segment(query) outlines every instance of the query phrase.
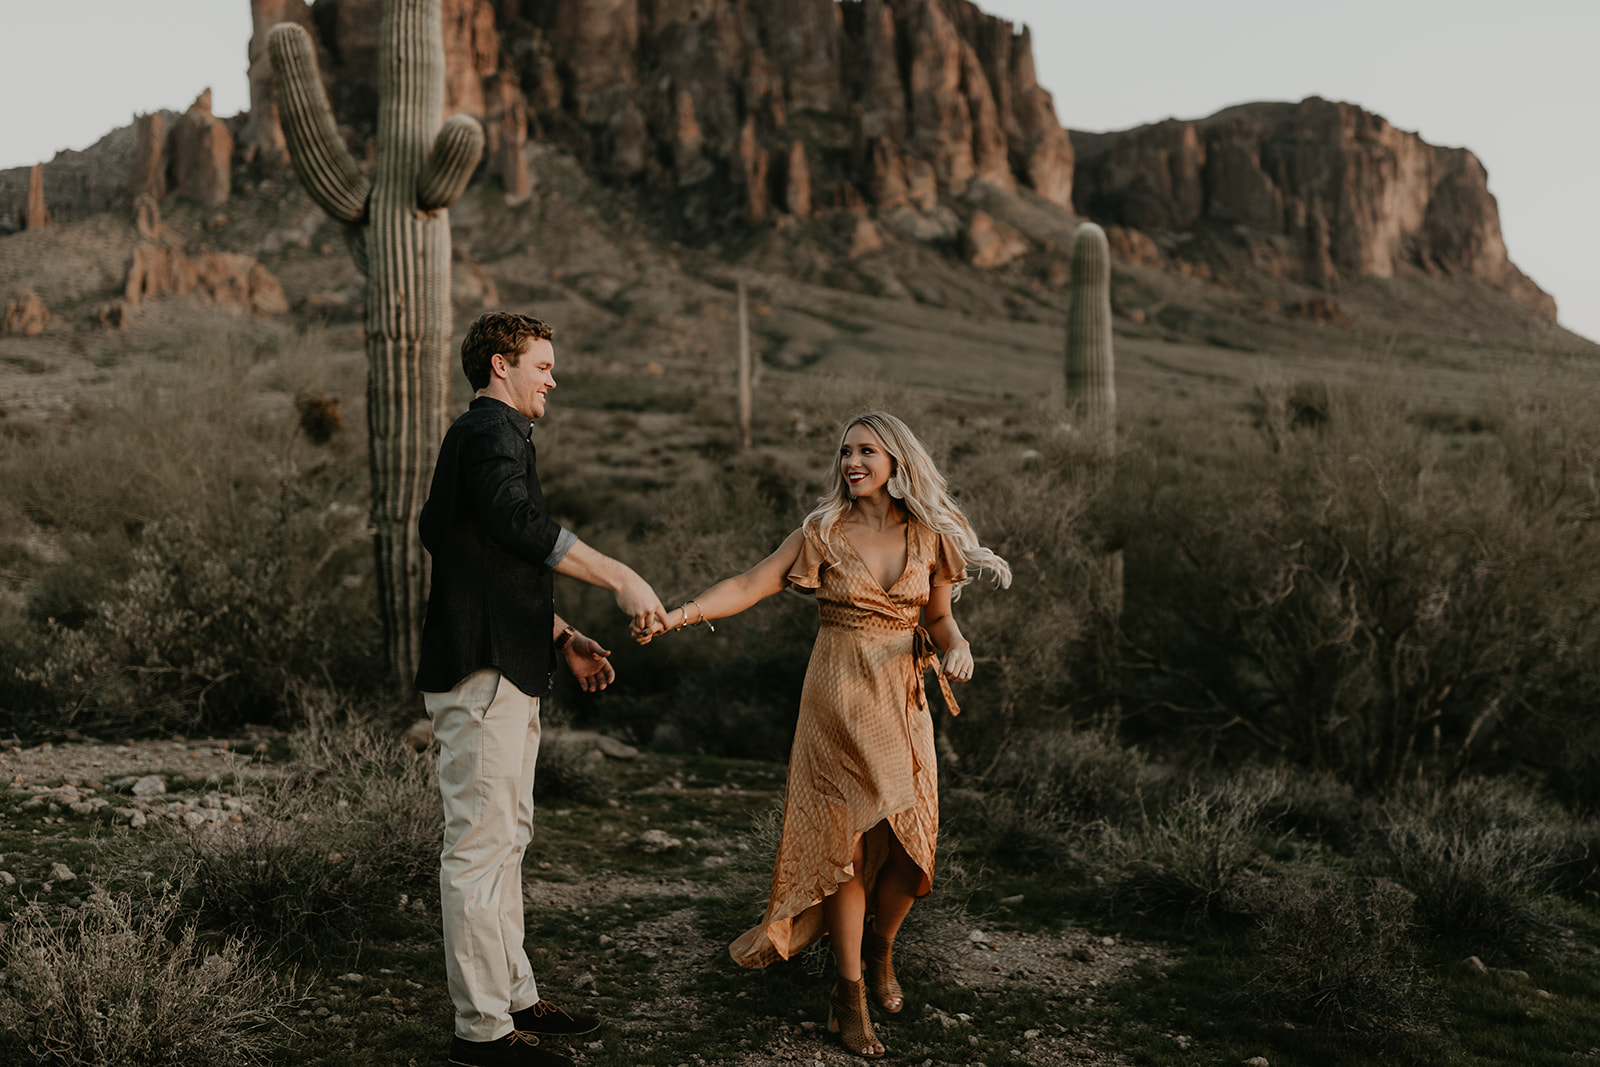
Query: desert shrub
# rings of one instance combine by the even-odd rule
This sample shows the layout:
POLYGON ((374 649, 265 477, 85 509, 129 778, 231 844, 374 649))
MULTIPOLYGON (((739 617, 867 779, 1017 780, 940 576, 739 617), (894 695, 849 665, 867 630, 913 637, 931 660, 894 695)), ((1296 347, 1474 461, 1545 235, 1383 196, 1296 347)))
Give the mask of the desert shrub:
MULTIPOLYGON (((718 755, 783 759, 792 739, 799 694, 816 628, 816 608, 808 598, 787 591, 736 617, 715 622, 715 633, 702 626, 661 637, 645 648, 620 650, 617 672, 627 681, 592 704, 592 721, 642 742, 677 750, 699 750, 718 755)), ((638 564, 670 608, 717 581, 750 567, 775 549, 800 522, 819 489, 796 467, 770 456, 748 455, 728 460, 714 476, 690 478, 658 498, 654 516, 635 539, 615 547, 615 554, 638 564)), ((616 610, 600 590, 573 590, 580 617, 603 618, 616 610)))
POLYGON ((1553 827, 1547 838, 1548 866, 1544 871, 1546 884, 1553 890, 1581 901, 1592 902, 1600 897, 1600 823, 1592 818, 1577 818, 1553 827))
POLYGON ((552 728, 551 720, 545 719, 541 738, 534 784, 534 795, 537 800, 568 799, 589 802, 598 800, 603 793, 607 777, 604 767, 604 757, 591 743, 573 738, 568 732, 552 728))
POLYGON ((1351 880, 1325 870, 1311 875, 1279 877, 1257 891, 1253 903, 1257 918, 1248 944, 1258 971, 1246 990, 1258 1010, 1271 1017, 1374 1034, 1419 1023, 1435 998, 1435 988, 1420 964, 1412 914, 1413 894, 1386 878, 1351 880))
POLYGON ((1002 591, 983 579, 970 584, 955 607, 964 634, 971 642, 979 665, 974 684, 958 689, 957 699, 974 713, 951 724, 951 738, 968 765, 986 766, 1007 744, 1012 733, 1065 726, 1115 725, 1117 696, 1112 651, 1120 591, 1120 557, 1089 522, 1090 507, 1107 485, 1079 441, 1050 423, 1047 411, 1030 409, 1018 414, 1018 426, 971 436, 971 452, 952 464, 952 483, 961 487, 961 499, 982 539, 1012 564, 1013 585, 1002 591), (1034 438, 1026 447, 1017 436, 1034 438))
POLYGON ((1280 771, 1249 771, 1209 787, 1192 785, 1126 831, 1107 838, 1112 851, 1111 904, 1117 908, 1194 922, 1222 920, 1250 913, 1251 869, 1258 864, 1263 843, 1270 843, 1264 815, 1282 796, 1285 775, 1280 771))
POLYGON ((348 590, 326 572, 359 552, 365 541, 365 515, 352 505, 314 502, 293 493, 287 481, 280 495, 241 510, 227 526, 206 531, 196 520, 161 520, 144 529, 132 554, 133 573, 108 588, 81 625, 72 629, 50 619, 44 627, 45 655, 41 662, 20 672, 58 700, 58 724, 93 733, 122 734, 136 730, 212 728, 268 719, 285 706, 293 682, 337 669, 344 677, 365 672, 361 660, 372 653, 370 635, 349 626, 348 590))
POLYGON ((42 908, 24 910, 0 935, 0 1016, 5 1032, 0 1044, 40 1064, 67 1067, 177 1067, 198 1063, 262 1063, 281 1042, 281 1013, 294 999, 292 988, 255 960, 247 943, 231 935, 215 946, 202 942, 193 923, 179 922, 181 889, 168 887, 143 894, 97 892, 60 925, 52 924, 42 908))
POLYGON ((1114 490, 1097 498, 1096 520, 1126 536, 1126 631, 1137 678, 1127 686, 1135 736, 1183 734, 1201 752, 1221 749, 1287 757, 1385 791, 1422 767, 1449 774, 1518 757, 1543 759, 1552 727, 1576 720, 1600 689, 1593 666, 1600 647, 1600 579, 1593 518, 1600 506, 1600 422, 1576 405, 1560 410, 1514 407, 1463 442, 1412 420, 1408 398, 1380 385, 1316 394, 1313 419, 1284 418, 1275 434, 1224 421, 1205 427, 1177 412, 1131 431, 1114 490))
POLYGON ((1537 939, 1551 923, 1541 897, 1553 877, 1559 839, 1552 836, 1547 819, 1552 812, 1529 793, 1503 782, 1471 780, 1447 788, 1422 785, 1406 791, 1386 805, 1382 840, 1392 877, 1414 894, 1417 920, 1440 936, 1455 940, 1501 946, 1521 946, 1537 939))
POLYGON ((68 729, 112 735, 132 731, 213 728, 269 718, 282 710, 290 680, 336 677, 346 686, 376 679, 377 628, 366 530, 366 470, 361 434, 337 433, 323 446, 309 443, 294 407, 295 392, 334 385, 321 339, 243 332, 199 334, 176 347, 115 395, 79 401, 71 416, 0 449, 1 552, 18 554, 4 576, 26 607, 16 616, 0 611, 0 670, 14 690, 4 704, 13 731, 44 734, 68 729))
POLYGON ((193 871, 186 899, 205 919, 278 939, 291 951, 315 933, 352 931, 394 918, 410 897, 414 905, 436 896, 443 818, 434 759, 412 753, 382 731, 349 728, 310 740, 298 737, 291 773, 281 778, 241 782, 237 791, 251 795, 255 815, 227 829, 160 827, 153 833, 119 835, 108 844, 103 866, 110 871, 193 871))
POLYGON ((1073 837, 1100 824, 1119 825, 1139 813, 1147 765, 1141 751, 1120 745, 1107 731, 1063 729, 1029 731, 1014 738, 982 780, 984 791, 977 815, 981 831, 974 836, 988 853, 1030 863, 1066 864, 1074 857, 1073 837))
POLYGON ((1340 779, 1330 771, 1294 771, 1286 774, 1284 791, 1268 813, 1273 827, 1328 846, 1348 856, 1365 848, 1372 831, 1373 808, 1370 801, 1359 794, 1354 785, 1340 779))

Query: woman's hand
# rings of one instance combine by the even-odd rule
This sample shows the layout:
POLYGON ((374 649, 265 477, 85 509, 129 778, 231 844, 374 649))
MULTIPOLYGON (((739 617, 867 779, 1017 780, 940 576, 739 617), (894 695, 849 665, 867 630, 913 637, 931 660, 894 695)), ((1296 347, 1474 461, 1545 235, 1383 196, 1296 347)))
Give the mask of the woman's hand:
POLYGON ((974 661, 968 641, 961 640, 944 654, 942 673, 951 681, 964 682, 971 680, 974 669, 974 661))
POLYGON ((580 633, 575 633, 563 651, 567 664, 584 692, 597 692, 604 689, 615 680, 614 668, 609 662, 610 652, 593 639, 580 633))
POLYGON ((664 626, 659 619, 651 618, 648 626, 642 629, 636 625, 630 626, 630 633, 639 645, 648 645, 655 636, 683 627, 686 608, 681 607, 666 613, 666 622, 664 626))

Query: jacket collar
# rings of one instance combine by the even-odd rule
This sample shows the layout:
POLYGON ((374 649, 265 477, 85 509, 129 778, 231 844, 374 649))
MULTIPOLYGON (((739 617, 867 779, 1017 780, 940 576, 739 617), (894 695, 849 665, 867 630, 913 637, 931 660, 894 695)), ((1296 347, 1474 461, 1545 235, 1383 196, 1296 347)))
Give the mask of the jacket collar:
POLYGON ((533 421, 516 409, 495 397, 483 396, 477 396, 471 402, 468 408, 473 409, 495 408, 502 411, 524 439, 530 439, 533 426, 533 421))

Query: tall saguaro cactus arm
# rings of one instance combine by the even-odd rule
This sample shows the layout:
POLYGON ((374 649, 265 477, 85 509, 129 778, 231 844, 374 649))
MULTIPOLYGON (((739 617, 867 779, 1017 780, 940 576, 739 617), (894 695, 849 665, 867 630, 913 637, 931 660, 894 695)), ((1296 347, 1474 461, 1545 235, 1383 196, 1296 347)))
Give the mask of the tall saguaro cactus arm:
POLYGON ((445 122, 435 139, 432 149, 418 176, 418 207, 425 212, 447 207, 455 201, 465 189, 482 155, 485 144, 485 132, 476 119, 464 114, 458 114, 445 122))
POLYGON ((332 217, 349 224, 363 221, 373 184, 363 176, 337 129, 331 106, 324 92, 312 42, 304 29, 297 24, 286 23, 273 27, 268 38, 269 55, 273 70, 276 96, 285 138, 297 174, 312 199, 332 217))
POLYGON ((1108 239, 1100 226, 1085 222, 1075 231, 1072 249, 1070 302, 1068 315, 1065 366, 1067 402, 1074 407, 1085 428, 1109 443, 1115 438, 1116 405, 1108 239))

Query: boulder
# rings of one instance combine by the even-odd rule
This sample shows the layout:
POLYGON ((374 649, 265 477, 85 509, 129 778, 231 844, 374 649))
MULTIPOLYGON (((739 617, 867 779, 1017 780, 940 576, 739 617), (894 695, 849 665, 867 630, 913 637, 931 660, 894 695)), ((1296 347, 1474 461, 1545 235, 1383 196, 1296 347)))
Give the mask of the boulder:
POLYGON ((42 332, 53 318, 41 298, 31 288, 27 288, 18 299, 8 301, 4 313, 3 322, 0 327, 6 333, 34 336, 42 332))
POLYGON ((206 89, 175 124, 171 134, 171 170, 177 194, 209 207, 216 207, 227 201, 231 191, 231 166, 234 143, 226 125, 211 113, 211 89, 206 89))
POLYGON ((852 225, 848 255, 852 260, 881 250, 885 243, 881 233, 871 220, 865 216, 856 216, 852 225))
POLYGON ((962 251, 965 258, 975 266, 984 269, 992 269, 1005 265, 1029 251, 1028 241, 1015 229, 980 210, 975 212, 961 236, 962 251))
POLYGON ((1154 240, 1139 230, 1116 225, 1105 228, 1109 247, 1112 254, 1125 263, 1143 266, 1160 266, 1162 259, 1159 249, 1154 240))

